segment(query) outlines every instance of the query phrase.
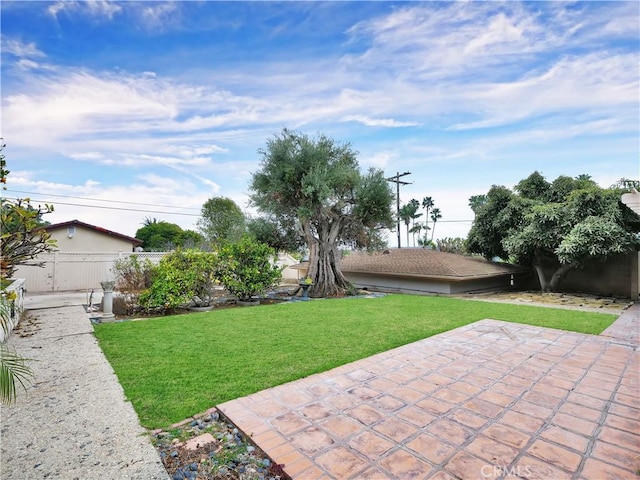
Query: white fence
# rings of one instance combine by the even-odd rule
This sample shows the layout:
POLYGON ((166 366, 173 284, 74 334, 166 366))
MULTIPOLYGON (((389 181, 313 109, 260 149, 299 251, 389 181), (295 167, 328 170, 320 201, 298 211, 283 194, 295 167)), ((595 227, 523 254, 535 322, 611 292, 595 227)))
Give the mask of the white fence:
MULTIPOLYGON (((40 255, 37 260, 46 264, 43 268, 32 266, 20 266, 13 277, 25 279, 25 289, 31 293, 38 293, 64 291, 72 291, 101 290, 100 282, 114 279, 113 265, 115 260, 135 255, 140 260, 148 259, 156 265, 167 252, 144 252, 136 253, 114 252, 105 253, 89 252, 55 252, 47 254, 40 255)), ((286 267, 298 263, 288 255, 279 255, 277 265, 285 267, 283 271, 283 281, 296 282, 298 277, 298 271, 286 267)))
POLYGON ((114 252, 103 253, 97 252, 55 252, 40 255, 37 260, 45 263, 43 268, 32 266, 20 266, 14 275, 15 278, 22 278, 26 280, 25 285, 28 292, 33 293, 101 289, 100 282, 114 279, 113 265, 115 260, 135 255, 141 260, 148 259, 153 263, 158 263, 166 252, 144 252, 136 253, 114 252))

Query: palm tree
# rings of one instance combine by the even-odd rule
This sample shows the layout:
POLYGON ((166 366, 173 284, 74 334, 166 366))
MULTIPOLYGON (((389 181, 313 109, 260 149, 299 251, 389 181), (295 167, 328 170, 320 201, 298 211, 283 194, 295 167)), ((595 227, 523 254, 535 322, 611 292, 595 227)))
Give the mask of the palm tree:
POLYGON ((431 218, 433 221, 433 227, 432 232, 431 241, 433 241, 435 231, 435 227, 436 223, 442 216, 441 212, 439 208, 435 207, 432 211, 431 214, 431 218))
POLYGON ((415 248, 415 237, 417 233, 418 239, 420 242, 420 233, 421 231, 424 227, 422 223, 415 223, 409 232, 413 234, 413 239, 414 243, 413 245, 415 248))
POLYGON ((422 216, 422 214, 421 213, 417 213, 420 206, 419 200, 413 199, 408 202, 409 203, 407 204, 411 206, 412 214, 411 218, 412 226, 411 232, 413 235, 413 245, 415 248, 415 234, 414 230, 415 228, 415 220, 422 216))
POLYGON ((404 221, 406 227, 407 233, 407 247, 409 247, 409 225, 414 214, 414 212, 411 205, 407 204, 400 208, 399 215, 400 219, 404 221))
POLYGON ((429 214, 429 210, 434 206, 434 202, 432 197, 428 196, 424 197, 422 203, 422 207, 425 208, 426 212, 425 221, 425 242, 426 244, 428 234, 428 230, 430 229, 428 225, 429 214))

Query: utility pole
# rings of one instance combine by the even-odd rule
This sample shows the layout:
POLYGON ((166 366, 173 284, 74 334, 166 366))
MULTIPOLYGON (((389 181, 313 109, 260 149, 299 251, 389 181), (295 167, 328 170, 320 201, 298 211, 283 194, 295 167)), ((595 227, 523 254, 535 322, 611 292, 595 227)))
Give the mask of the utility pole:
POLYGON ((398 171, 395 176, 390 177, 385 179, 388 181, 396 184, 397 198, 397 234, 398 248, 401 248, 400 218, 400 185, 407 185, 412 183, 410 182, 401 181, 400 178, 411 174, 411 172, 405 172, 401 175, 398 171))

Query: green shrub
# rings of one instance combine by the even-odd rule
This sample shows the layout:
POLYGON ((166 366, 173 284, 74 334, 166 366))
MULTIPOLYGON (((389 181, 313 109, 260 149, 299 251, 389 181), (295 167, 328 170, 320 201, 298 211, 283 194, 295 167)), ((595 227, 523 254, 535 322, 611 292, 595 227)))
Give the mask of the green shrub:
POLYGON ((140 304, 142 308, 148 311, 164 312, 168 310, 172 310, 187 304, 190 300, 192 295, 192 291, 191 287, 194 282, 193 273, 188 267, 188 261, 185 255, 180 249, 163 257, 153 272, 150 287, 141 294, 139 298, 140 304))
POLYGON ((183 251, 179 249, 162 258, 158 266, 153 270, 150 287, 141 294, 139 300, 142 307, 148 311, 162 312, 175 309, 193 302, 196 306, 203 306, 210 305, 212 298, 212 292, 217 280, 216 275, 217 254, 192 250, 183 251))
POLYGON ((193 250, 188 250, 183 253, 187 263, 188 277, 191 282, 190 289, 191 299, 196 306, 210 306, 213 300, 213 291, 215 286, 219 283, 216 276, 217 263, 217 254, 209 252, 205 252, 193 250))
POLYGON ((241 241, 226 246, 221 249, 218 259, 218 278, 228 291, 242 301, 248 301, 253 297, 264 293, 267 289, 277 285, 281 277, 281 269, 270 262, 277 252, 267 245, 256 241, 250 237, 246 236, 241 241))

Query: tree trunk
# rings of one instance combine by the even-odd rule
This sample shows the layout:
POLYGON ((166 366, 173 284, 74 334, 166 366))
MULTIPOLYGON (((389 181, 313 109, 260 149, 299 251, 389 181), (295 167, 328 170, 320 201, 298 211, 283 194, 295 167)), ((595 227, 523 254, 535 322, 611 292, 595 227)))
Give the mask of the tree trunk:
POLYGON ((556 268, 550 280, 547 280, 544 271, 543 265, 544 253, 539 251, 538 250, 535 254, 532 266, 537 274, 542 292, 554 292, 558 291, 558 288, 561 283, 566 277, 570 271, 577 267, 575 264, 563 264, 556 268))
POLYGON ((338 267, 339 252, 336 246, 336 240, 340 230, 339 220, 335 220, 331 224, 318 226, 317 231, 318 237, 314 236, 309 225, 304 225, 303 228, 310 251, 308 276, 313 283, 309 290, 310 297, 322 297, 343 296, 350 287, 350 285, 338 267))
POLYGON ((544 291, 548 291, 548 285, 549 283, 546 278, 544 272, 542 265, 539 264, 534 261, 533 265, 532 265, 537 275, 540 285, 541 291, 546 292, 544 291))
POLYGON ((564 280, 570 271, 575 268, 575 264, 563 264, 559 269, 555 271, 548 286, 548 291, 553 292, 558 291, 558 287, 560 283, 564 280))

